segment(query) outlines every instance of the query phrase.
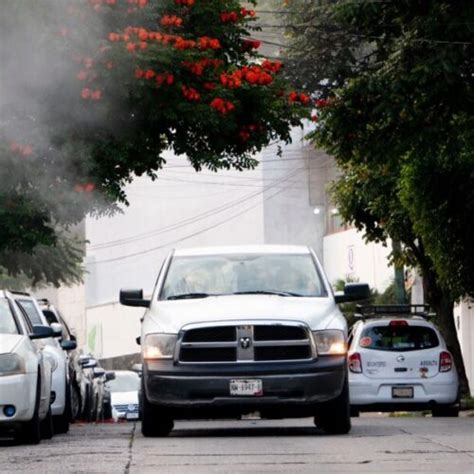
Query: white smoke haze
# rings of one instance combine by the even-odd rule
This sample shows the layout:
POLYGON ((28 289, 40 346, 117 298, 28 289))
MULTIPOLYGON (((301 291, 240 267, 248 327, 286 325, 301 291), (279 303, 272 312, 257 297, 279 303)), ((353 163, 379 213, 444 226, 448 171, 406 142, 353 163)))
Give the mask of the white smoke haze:
MULTIPOLYGON (((80 84, 76 77, 80 67, 77 47, 86 50, 89 45, 92 49, 105 34, 100 15, 94 15, 94 21, 84 21, 77 6, 88 2, 85 0, 2 0, 0 24, 0 192, 15 188, 15 183, 31 182, 31 187, 37 190, 38 199, 44 200, 45 204, 57 207, 58 216, 66 218, 76 211, 70 207, 82 199, 103 200, 98 193, 93 196, 90 187, 87 193, 78 193, 74 186, 75 181, 86 173, 87 150, 75 149, 73 144, 64 150, 56 140, 67 129, 70 140, 75 130, 88 129, 99 123, 103 125, 105 117, 95 110, 92 114, 78 99, 80 84), (61 189, 59 197, 54 195, 56 189, 61 189), (69 188, 70 195, 64 195, 69 188)), ((104 200, 101 205, 109 204, 104 200)))

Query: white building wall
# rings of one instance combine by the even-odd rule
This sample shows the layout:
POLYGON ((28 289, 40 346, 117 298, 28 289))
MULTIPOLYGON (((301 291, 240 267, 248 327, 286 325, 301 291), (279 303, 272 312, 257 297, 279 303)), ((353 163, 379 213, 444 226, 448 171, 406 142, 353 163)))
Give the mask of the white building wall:
POLYGON ((469 381, 471 396, 474 396, 474 302, 470 301, 465 301, 455 307, 454 313, 456 328, 458 332, 458 338, 460 343, 467 376, 469 381))
POLYGON ((394 272, 393 267, 388 266, 388 256, 391 249, 380 244, 370 243, 365 243, 360 232, 355 229, 347 230, 325 236, 323 246, 323 256, 324 267, 328 276, 329 281, 333 284, 339 279, 356 279, 361 282, 368 283, 371 288, 375 288, 380 292, 384 291, 389 285, 393 278, 394 272))

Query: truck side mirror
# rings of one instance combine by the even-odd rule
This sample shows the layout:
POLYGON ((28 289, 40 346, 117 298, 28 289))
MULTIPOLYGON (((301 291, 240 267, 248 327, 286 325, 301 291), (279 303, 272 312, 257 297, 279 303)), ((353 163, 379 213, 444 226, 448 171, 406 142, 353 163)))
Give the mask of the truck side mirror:
POLYGON ((150 304, 151 300, 143 299, 143 289, 120 289, 120 303, 123 305, 135 307, 144 307, 148 308, 150 304))
POLYGON ((368 284, 364 283, 346 283, 345 287, 343 292, 335 292, 335 300, 336 304, 364 300, 370 298, 370 289, 368 284))

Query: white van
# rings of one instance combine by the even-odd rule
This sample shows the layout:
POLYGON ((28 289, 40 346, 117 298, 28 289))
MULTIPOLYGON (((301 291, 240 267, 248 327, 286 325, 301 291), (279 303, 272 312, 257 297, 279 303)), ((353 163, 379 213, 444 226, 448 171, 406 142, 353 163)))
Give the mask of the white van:
POLYGON ((335 303, 366 298, 369 290, 366 284, 349 284, 342 295, 334 295, 314 252, 309 247, 264 245, 223 247, 173 251, 163 263, 151 300, 143 299, 143 290, 121 290, 120 301, 124 305, 146 307, 141 334, 143 369, 140 406, 144 436, 165 436, 173 429, 173 419, 236 417, 258 411, 262 418, 313 417, 317 425, 328 433, 347 433, 350 429, 349 399, 346 354, 347 324, 335 303))

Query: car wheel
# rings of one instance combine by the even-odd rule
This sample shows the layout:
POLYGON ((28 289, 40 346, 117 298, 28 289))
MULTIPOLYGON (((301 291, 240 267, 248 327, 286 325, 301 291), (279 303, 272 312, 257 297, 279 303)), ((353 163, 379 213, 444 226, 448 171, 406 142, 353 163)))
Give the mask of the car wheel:
POLYGON ((145 391, 142 387, 141 408, 142 419, 141 422, 141 430, 144 437, 166 437, 172 430, 174 426, 173 419, 166 413, 165 409, 156 405, 150 403, 147 399, 145 391))
POLYGON ((356 408, 352 406, 350 408, 350 414, 351 418, 354 417, 359 417, 360 415, 360 411, 356 408))
POLYGON ((53 426, 55 434, 63 434, 68 432, 69 430, 71 415, 71 392, 69 383, 67 383, 66 387, 65 408, 63 414, 55 416, 53 416, 53 426))
POLYGON ((105 420, 109 420, 113 417, 112 412, 112 408, 111 404, 107 402, 107 403, 104 404, 103 412, 103 416, 105 420))
POLYGON ((341 394, 336 398, 321 405, 315 418, 315 424, 329 434, 347 434, 351 428, 349 393, 347 378, 347 375, 341 394))
POLYGON ((48 410, 48 412, 45 419, 40 422, 40 428, 41 438, 44 439, 50 439, 54 436, 53 423, 51 409, 51 405, 48 410))
POLYGON ((78 387, 74 384, 71 388, 71 421, 74 422, 74 421, 80 419, 81 403, 80 395, 78 387))
POLYGON ((21 443, 28 444, 39 444, 41 439, 40 425, 39 414, 39 409, 41 393, 41 382, 40 369, 38 366, 38 378, 36 392, 36 398, 34 411, 33 416, 31 420, 23 424, 19 429, 16 435, 16 440, 21 443))
POLYGON ((459 415, 459 406, 457 405, 444 405, 440 404, 433 407, 432 412, 432 416, 435 417, 458 417, 459 415))

